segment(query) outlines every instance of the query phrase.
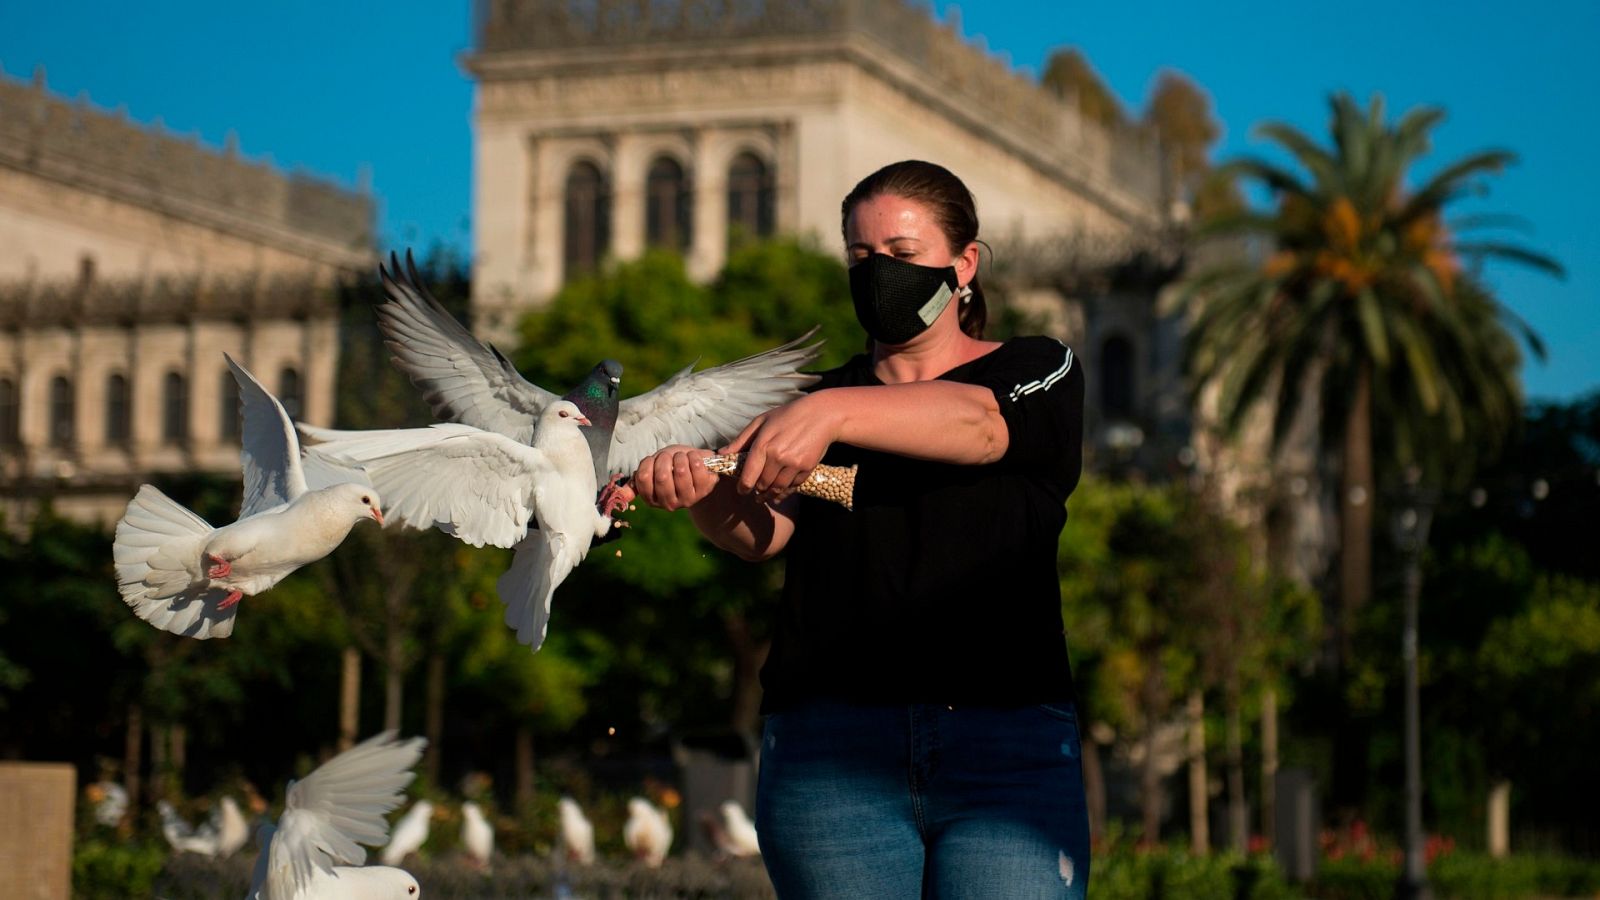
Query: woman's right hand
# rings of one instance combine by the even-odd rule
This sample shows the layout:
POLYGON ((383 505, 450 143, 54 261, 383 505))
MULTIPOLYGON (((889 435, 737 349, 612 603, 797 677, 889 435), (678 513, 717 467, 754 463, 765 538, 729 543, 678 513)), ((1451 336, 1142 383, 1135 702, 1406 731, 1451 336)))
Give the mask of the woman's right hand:
POLYGON ((641 461, 630 484, 639 498, 649 505, 671 511, 691 507, 707 497, 717 485, 721 477, 706 467, 701 460, 714 455, 711 450, 690 447, 685 445, 671 445, 641 461))

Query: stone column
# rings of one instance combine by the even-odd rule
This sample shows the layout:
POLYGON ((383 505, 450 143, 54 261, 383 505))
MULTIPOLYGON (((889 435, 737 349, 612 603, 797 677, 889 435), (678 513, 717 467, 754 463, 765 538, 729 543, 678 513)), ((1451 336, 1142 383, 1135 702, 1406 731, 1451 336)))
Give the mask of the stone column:
POLYGON ((717 152, 717 133, 710 129, 700 129, 692 135, 692 150, 694 157, 691 168, 694 189, 693 206, 693 233, 687 263, 688 275, 698 281, 708 281, 716 276, 726 262, 728 244, 726 188, 727 162, 725 155, 717 152))
POLYGON ((649 162, 646 148, 638 135, 624 133, 617 136, 614 147, 613 163, 609 173, 612 198, 611 246, 609 255, 620 260, 636 259, 643 251, 646 243, 646 211, 645 184, 649 162))

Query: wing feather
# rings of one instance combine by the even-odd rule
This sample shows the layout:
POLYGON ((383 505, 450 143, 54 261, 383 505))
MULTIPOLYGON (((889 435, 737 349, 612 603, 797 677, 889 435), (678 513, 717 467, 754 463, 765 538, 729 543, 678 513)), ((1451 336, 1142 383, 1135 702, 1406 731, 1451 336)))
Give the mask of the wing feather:
POLYGON ((301 466, 298 442, 293 423, 282 405, 246 368, 224 352, 225 358, 239 387, 242 412, 241 455, 244 483, 240 519, 290 502, 307 491, 307 483, 301 466))
POLYGON ((526 444, 531 442, 538 415, 557 396, 525 380, 505 356, 492 345, 479 341, 421 285, 411 253, 407 251, 404 272, 393 252, 388 270, 380 266, 380 274, 388 300, 375 308, 379 326, 396 364, 421 391, 437 417, 505 435, 526 444))
POLYGON ((614 473, 632 472, 643 458, 673 443, 714 449, 737 436, 753 417, 802 396, 802 389, 816 381, 818 376, 801 373, 797 369, 815 360, 820 353, 821 342, 802 347, 819 329, 813 328, 799 338, 768 351, 696 373, 690 365, 651 391, 621 402, 609 458, 609 470, 614 473))

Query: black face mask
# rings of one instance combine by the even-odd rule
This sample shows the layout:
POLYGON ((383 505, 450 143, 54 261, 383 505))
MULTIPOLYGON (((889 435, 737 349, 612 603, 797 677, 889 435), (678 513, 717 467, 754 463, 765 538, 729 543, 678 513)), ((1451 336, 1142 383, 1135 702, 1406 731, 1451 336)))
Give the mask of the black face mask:
POLYGON ((894 345, 906 343, 929 328, 956 295, 958 280, 955 267, 929 267, 906 262, 884 254, 874 253, 849 268, 850 288, 858 320, 869 335, 877 342, 894 345))

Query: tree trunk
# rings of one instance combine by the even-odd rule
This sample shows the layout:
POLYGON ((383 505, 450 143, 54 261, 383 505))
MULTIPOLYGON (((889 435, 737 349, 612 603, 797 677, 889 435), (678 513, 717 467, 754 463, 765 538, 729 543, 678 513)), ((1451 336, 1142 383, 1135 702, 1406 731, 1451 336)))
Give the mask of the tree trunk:
POLYGON ((1190 692, 1187 703, 1188 733, 1188 779, 1189 795, 1191 851, 1198 855, 1208 854, 1210 850, 1207 792, 1207 776, 1205 756, 1204 703, 1202 692, 1195 690, 1190 692))
POLYGON ((149 787, 152 799, 159 800, 171 798, 169 779, 168 727, 160 724, 154 724, 149 727, 149 756, 150 770, 149 787))
POLYGON ((1157 738, 1162 675, 1160 669, 1160 661, 1149 653, 1146 664, 1149 668, 1144 680, 1143 697, 1143 735, 1145 755, 1141 775, 1141 843, 1154 846, 1159 840, 1162 803, 1161 782, 1157 761, 1157 738))
POLYGON ((354 746, 357 741, 359 726, 361 668, 360 652, 355 646, 346 646, 342 652, 342 667, 340 697, 338 751, 342 752, 354 746))
POLYGON ((136 702, 129 705, 125 733, 124 762, 124 786, 129 798, 129 814, 124 818, 124 822, 133 822, 136 818, 142 802, 142 750, 144 726, 142 706, 136 702))
POLYGON ((1278 768, 1278 721, 1276 691, 1270 687, 1262 693, 1262 765, 1260 789, 1262 800, 1261 829, 1265 838, 1269 843, 1275 839, 1276 827, 1276 809, 1275 780, 1278 768))
POLYGON ((1087 731, 1081 735, 1083 774, 1091 840, 1098 840, 1104 836, 1106 816, 1106 792, 1104 772, 1100 759, 1098 745, 1087 731))
POLYGON ((1227 774, 1229 797, 1228 815, 1229 831, 1229 849, 1239 853, 1245 852, 1248 845, 1248 808, 1245 790, 1242 739, 1242 714, 1236 675, 1225 697, 1227 774))
POLYGON ((730 726, 741 733, 752 734, 758 730, 762 691, 758 675, 770 647, 770 641, 758 641, 752 637, 747 619, 742 613, 730 612, 723 615, 723 624, 734 654, 733 691, 730 706, 730 726))
POLYGON ((1338 639, 1341 669, 1348 667, 1353 646, 1352 641, 1357 615, 1370 599, 1373 508, 1375 503, 1372 452, 1371 375, 1369 367, 1361 367, 1345 426, 1341 502, 1341 526, 1338 639))
POLYGON ((519 809, 534 800, 534 791, 535 765, 533 732, 530 725, 525 723, 518 726, 515 739, 515 796, 519 809))
POLYGON ((430 785, 437 787, 441 762, 441 753, 445 688, 445 660, 443 654, 436 650, 429 656, 427 669, 425 733, 428 742, 424 763, 425 774, 430 785))
POLYGON ((185 792, 186 752, 187 748, 187 730, 185 724, 177 723, 169 727, 170 757, 169 759, 173 784, 181 795, 185 792))
POLYGON ((384 731, 400 731, 402 712, 404 665, 402 636, 400 627, 392 622, 385 632, 384 662, 385 666, 385 696, 384 731))

